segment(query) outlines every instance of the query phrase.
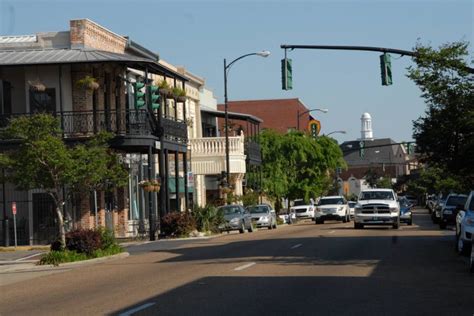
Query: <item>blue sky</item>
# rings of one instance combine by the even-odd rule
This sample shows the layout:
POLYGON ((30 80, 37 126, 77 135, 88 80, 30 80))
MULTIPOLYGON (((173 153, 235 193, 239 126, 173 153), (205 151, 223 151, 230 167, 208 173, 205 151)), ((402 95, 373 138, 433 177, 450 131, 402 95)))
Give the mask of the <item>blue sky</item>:
MULTIPOLYGON (((347 135, 334 134, 339 141, 350 140, 360 137, 360 115, 367 111, 372 115, 375 138, 390 137, 398 141, 411 139, 413 121, 423 114, 426 107, 418 89, 406 76, 406 69, 411 63, 410 58, 392 55, 393 86, 381 86, 380 78, 379 53, 342 51, 296 50, 288 54, 293 60, 293 91, 281 91, 280 61, 283 56, 282 44, 335 45, 353 45, 386 47, 411 50, 417 42, 437 46, 444 43, 462 40, 473 43, 474 17, 474 1, 422 1, 385 1, 274 1, 270 0, 250 1, 119 1, 0 0, 0 34, 5 35, 32 34, 36 32, 68 30, 70 19, 89 18, 119 34, 130 36, 133 40, 160 54, 162 58, 176 65, 184 65, 192 72, 206 79, 207 86, 213 91, 219 102, 223 102, 223 58, 231 60, 241 55, 266 49, 273 53, 269 58, 250 57, 238 62, 229 73, 229 100, 289 98, 299 97, 309 108, 329 108, 328 114, 315 113, 322 124, 322 134, 337 130, 347 130, 347 135)), ((470 45, 471 57, 474 49, 470 45)))

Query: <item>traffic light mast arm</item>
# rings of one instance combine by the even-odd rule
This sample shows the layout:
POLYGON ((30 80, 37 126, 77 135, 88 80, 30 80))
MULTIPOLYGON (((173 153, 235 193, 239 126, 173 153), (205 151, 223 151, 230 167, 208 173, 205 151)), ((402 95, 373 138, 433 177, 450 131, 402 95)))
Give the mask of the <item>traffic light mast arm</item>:
MULTIPOLYGON (((402 142, 398 143, 395 143, 380 145, 365 146, 361 149, 366 149, 375 148, 392 146, 397 145, 404 145, 417 144, 414 142, 402 142)), ((360 148, 349 148, 351 149, 347 149, 343 150, 343 153, 354 151, 358 151, 360 148)))
MULTIPOLYGON (((345 50, 368 51, 372 51, 386 53, 391 53, 398 54, 403 56, 407 56, 418 57, 419 55, 417 52, 397 49, 380 47, 360 46, 350 46, 328 45, 290 45, 282 44, 280 47, 286 51, 288 49, 294 50, 295 49, 315 49, 338 50, 345 50)), ((465 70, 470 73, 474 73, 474 68, 466 67, 465 66, 465 70)))

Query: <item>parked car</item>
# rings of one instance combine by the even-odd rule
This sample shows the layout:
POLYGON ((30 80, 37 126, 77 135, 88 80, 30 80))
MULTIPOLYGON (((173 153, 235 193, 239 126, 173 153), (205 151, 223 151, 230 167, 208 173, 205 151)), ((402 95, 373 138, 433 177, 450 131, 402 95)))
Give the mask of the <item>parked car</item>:
POLYGON ((460 254, 467 255, 471 252, 472 244, 472 239, 474 235, 474 191, 472 191, 467 198, 465 205, 460 209, 456 216, 456 249, 460 254))
POLYGON ((436 196, 432 195, 430 195, 427 200, 426 203, 426 207, 431 215, 432 211, 433 212, 436 201, 436 196))
POLYGON ((296 219, 305 219, 309 218, 310 219, 314 219, 314 209, 315 209, 314 205, 306 203, 305 201, 301 199, 296 199, 298 200, 294 200, 294 204, 290 209, 290 213, 292 210, 295 214, 296 219))
POLYGON ((407 225, 412 225, 413 221, 412 209, 412 205, 408 199, 404 196, 400 197, 399 197, 398 201, 400 206, 400 222, 403 222, 409 224, 407 225))
POLYGON ((277 228, 277 224, 276 213, 268 204, 259 204, 261 205, 250 206, 246 208, 250 213, 253 224, 258 228, 268 227, 266 228, 271 229, 277 228))
POLYGON ((467 199, 467 195, 460 194, 456 194, 452 193, 447 197, 446 201, 441 210, 440 214, 439 225, 440 229, 445 229, 448 224, 455 224, 457 212, 464 207, 467 199))
POLYGON ((286 210, 281 210, 278 216, 279 218, 283 220, 284 223, 291 224, 295 222, 296 222, 296 216, 295 212, 288 209, 284 209, 286 210))
POLYGON ((218 226, 221 231, 226 231, 228 232, 233 230, 237 230, 241 233, 244 233, 246 229, 249 232, 253 232, 253 227, 251 217, 249 212, 245 208, 240 205, 228 205, 224 206, 218 207, 218 211, 222 213, 226 222, 218 226))
POLYGON ((439 196, 434 204, 434 208, 432 213, 431 216, 433 223, 439 223, 439 220, 441 216, 441 211, 444 206, 445 203, 447 198, 447 195, 441 195, 443 196, 439 196))
POLYGON ((353 217, 354 219, 355 213, 355 207, 357 203, 358 202, 353 201, 349 201, 348 203, 349 213, 352 219, 353 217))
POLYGON ((417 206, 418 204, 418 200, 416 196, 410 195, 403 195, 412 205, 413 206, 417 206))
POLYGON ((400 207, 397 201, 397 196, 392 189, 370 189, 361 191, 355 210, 354 227, 356 229, 364 228, 365 225, 391 225, 394 229, 398 229, 400 224, 400 207))
POLYGON ((349 208, 347 202, 343 196, 327 196, 321 198, 318 203, 316 207, 315 214, 315 220, 316 224, 323 224, 325 220, 339 220, 345 223, 350 221, 350 217, 349 208))

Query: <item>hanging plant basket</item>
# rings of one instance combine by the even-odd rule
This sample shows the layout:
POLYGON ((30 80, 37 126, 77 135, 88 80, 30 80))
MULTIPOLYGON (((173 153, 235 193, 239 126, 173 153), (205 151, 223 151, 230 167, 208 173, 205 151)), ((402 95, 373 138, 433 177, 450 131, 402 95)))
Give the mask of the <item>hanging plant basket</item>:
POLYGON ((178 87, 174 87, 172 91, 172 93, 174 97, 177 101, 178 102, 185 102, 186 100, 186 92, 182 89, 178 87))
POLYGON ((28 81, 29 87, 30 90, 34 92, 43 92, 46 90, 46 86, 38 79, 37 79, 33 81, 28 81))
POLYGON ((159 179, 153 179, 149 180, 144 180, 140 182, 139 181, 139 186, 143 188, 144 191, 149 192, 158 192, 160 191, 161 183, 159 179))
POLYGON ((100 86, 96 78, 89 76, 85 76, 85 77, 81 79, 76 82, 77 85, 86 89, 93 90, 97 90, 100 86))
POLYGON ((186 102, 186 96, 178 96, 177 99, 178 102, 186 102))

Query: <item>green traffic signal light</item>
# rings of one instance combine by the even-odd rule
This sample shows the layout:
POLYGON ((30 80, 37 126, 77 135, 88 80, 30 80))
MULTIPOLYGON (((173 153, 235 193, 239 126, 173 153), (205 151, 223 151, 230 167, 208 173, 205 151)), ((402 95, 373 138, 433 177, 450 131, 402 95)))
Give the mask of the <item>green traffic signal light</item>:
POLYGON ((364 146, 365 148, 365 143, 364 141, 360 141, 359 144, 359 157, 362 158, 365 156, 365 151, 364 146))
POLYGON ((159 100, 160 97, 159 92, 159 87, 154 85, 152 85, 147 87, 148 99, 149 100, 151 104, 151 108, 155 110, 158 109, 159 109, 160 105, 159 100))
POLYGON ((391 85, 392 85, 392 72, 391 61, 391 57, 389 54, 385 53, 382 55, 380 55, 381 76, 382 81, 382 85, 386 86, 391 85))
POLYGON ((281 64, 282 82, 282 89, 285 90, 291 90, 292 88, 292 59, 285 58, 281 60, 281 64))
POLYGON ((141 90, 145 87, 145 83, 139 82, 133 82, 132 85, 134 89, 134 96, 135 108, 139 109, 140 108, 146 105, 145 97, 145 92, 144 92, 141 90))

